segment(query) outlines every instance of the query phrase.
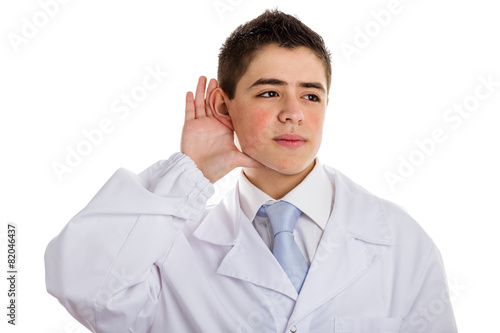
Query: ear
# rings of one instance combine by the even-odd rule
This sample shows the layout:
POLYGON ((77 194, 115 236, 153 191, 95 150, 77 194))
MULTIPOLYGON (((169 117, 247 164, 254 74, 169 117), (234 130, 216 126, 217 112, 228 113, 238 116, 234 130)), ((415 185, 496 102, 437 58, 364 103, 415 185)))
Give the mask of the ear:
POLYGON ((229 99, 225 92, 219 87, 218 87, 212 91, 209 97, 209 106, 211 109, 214 116, 218 120, 227 127, 233 131, 234 131, 234 127, 228 109, 229 99))

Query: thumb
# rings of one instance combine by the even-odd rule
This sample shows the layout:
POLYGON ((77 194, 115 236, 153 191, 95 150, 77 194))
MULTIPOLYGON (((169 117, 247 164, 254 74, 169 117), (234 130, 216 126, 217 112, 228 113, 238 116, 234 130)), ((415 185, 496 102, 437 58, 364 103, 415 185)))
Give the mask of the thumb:
POLYGON ((240 153, 239 156, 238 162, 238 166, 248 168, 264 168, 265 166, 261 163, 254 159, 243 153, 240 153))

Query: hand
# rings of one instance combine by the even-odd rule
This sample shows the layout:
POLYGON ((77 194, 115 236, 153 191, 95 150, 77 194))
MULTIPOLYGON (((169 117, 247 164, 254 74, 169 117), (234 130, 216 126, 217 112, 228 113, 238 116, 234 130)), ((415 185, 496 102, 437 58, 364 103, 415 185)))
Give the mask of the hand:
POLYGON ((214 79, 210 80, 205 97, 206 77, 202 76, 199 79, 195 99, 192 92, 188 92, 186 96, 186 101, 185 120, 182 133, 181 142, 181 152, 189 156, 210 182, 214 183, 232 170, 237 167, 263 167, 263 165, 240 151, 236 146, 234 142, 234 132, 215 117, 208 102, 210 94, 217 86, 217 81, 214 79))

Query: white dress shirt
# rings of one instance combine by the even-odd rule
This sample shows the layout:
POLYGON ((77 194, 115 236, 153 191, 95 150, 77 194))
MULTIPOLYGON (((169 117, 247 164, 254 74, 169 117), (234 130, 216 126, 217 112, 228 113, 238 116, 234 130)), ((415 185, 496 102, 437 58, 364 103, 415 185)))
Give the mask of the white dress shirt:
POLYGON ((317 157, 315 166, 301 183, 279 200, 275 200, 251 183, 247 178, 242 171, 238 182, 238 187, 240 195, 240 204, 244 213, 253 224, 258 233, 270 250, 272 250, 274 241, 272 226, 267 217, 261 217, 256 215, 260 207, 264 204, 271 204, 278 201, 286 201, 297 207, 302 213, 299 217, 294 232, 294 238, 301 252, 304 256, 309 264, 311 263, 333 208, 334 189, 317 157))

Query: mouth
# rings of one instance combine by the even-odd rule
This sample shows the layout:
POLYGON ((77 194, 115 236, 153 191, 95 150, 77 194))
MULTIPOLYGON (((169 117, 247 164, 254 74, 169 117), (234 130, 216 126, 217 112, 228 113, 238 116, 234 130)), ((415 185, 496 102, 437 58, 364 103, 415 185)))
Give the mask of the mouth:
POLYGON ((299 135, 295 134, 283 134, 285 135, 281 135, 274 138, 273 139, 275 142, 282 146, 290 148, 297 148, 302 146, 305 144, 307 140, 303 137, 299 135))

